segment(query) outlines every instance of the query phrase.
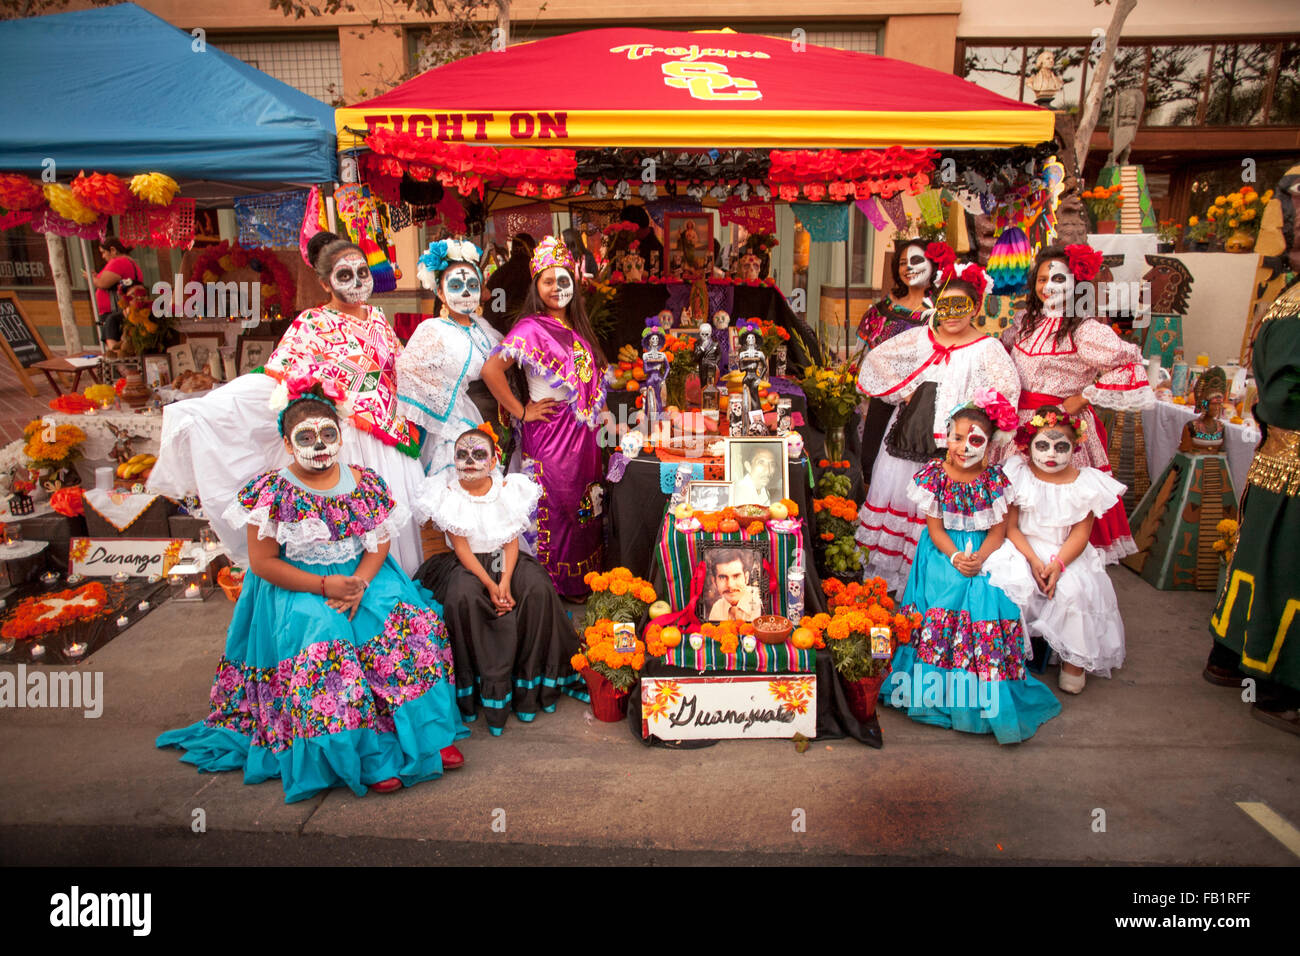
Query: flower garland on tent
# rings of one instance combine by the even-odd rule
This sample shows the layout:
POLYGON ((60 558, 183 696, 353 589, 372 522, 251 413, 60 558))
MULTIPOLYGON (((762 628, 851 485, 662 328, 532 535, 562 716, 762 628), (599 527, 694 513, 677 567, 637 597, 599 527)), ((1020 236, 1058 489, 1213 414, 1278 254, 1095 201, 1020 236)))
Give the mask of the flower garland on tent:
POLYGON ((194 262, 187 282, 214 283, 229 271, 247 267, 257 272, 261 283, 261 303, 264 311, 276 307, 283 317, 293 314, 296 291, 295 280, 288 269, 272 250, 260 247, 247 248, 223 239, 222 242, 203 251, 194 262))
POLYGON ((102 238, 107 228, 109 216, 125 214, 133 204, 156 207, 171 207, 180 188, 176 181, 162 173, 154 172, 137 175, 127 181, 113 174, 81 171, 71 184, 41 183, 20 174, 8 173, 0 174, 0 206, 5 212, 0 218, 0 230, 26 224, 38 232, 52 232, 58 235, 91 238, 102 238))
POLYGON ((376 129, 367 136, 366 145, 382 158, 378 169, 382 176, 400 179, 405 172, 421 183, 434 179, 446 187, 454 187, 463 197, 475 192, 482 198, 486 184, 493 182, 511 183, 519 195, 559 198, 575 177, 576 161, 574 149, 525 148, 482 146, 438 141, 426 136, 376 129))

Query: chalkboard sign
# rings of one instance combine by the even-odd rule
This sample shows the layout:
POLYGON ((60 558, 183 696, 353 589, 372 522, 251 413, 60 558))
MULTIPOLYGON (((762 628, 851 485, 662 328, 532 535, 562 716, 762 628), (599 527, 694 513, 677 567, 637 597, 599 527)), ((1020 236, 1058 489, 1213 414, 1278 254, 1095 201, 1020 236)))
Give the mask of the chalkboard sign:
POLYGON ((48 357, 37 334, 20 311, 16 300, 8 298, 0 298, 0 334, 22 368, 29 368, 36 362, 41 361, 48 357))
POLYGON ((23 310, 16 294, 9 292, 0 292, 0 350, 17 371, 22 385, 30 395, 34 396, 38 393, 29 376, 41 374, 41 370, 32 368, 35 364, 51 357, 48 348, 23 310))

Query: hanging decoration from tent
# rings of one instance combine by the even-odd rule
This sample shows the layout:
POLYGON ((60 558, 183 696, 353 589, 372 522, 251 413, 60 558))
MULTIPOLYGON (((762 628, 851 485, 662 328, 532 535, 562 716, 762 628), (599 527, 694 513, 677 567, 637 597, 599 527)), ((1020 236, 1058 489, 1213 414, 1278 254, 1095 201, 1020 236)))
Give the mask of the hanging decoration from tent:
POLYGON ((1039 176, 1042 167, 1060 149, 1055 142, 1047 141, 1032 147, 1025 146, 997 149, 939 149, 936 164, 938 185, 956 188, 964 184, 974 192, 1000 194, 1007 188, 1023 184, 1039 176))
POLYGON ((553 232, 551 211, 548 203, 541 202, 494 211, 491 215, 493 233, 501 244, 521 232, 530 234, 536 241, 553 232))
POLYGON ((396 252, 388 237, 391 228, 387 220, 387 206, 376 201, 366 184, 346 184, 335 190, 335 199, 338 215, 351 240, 357 243, 365 253, 372 275, 375 293, 393 291, 402 274, 396 264, 396 252))
POLYGON ((741 226, 749 233, 762 232, 774 232, 776 227, 775 210, 771 203, 757 202, 743 202, 732 196, 723 202, 719 208, 721 223, 725 225, 734 224, 741 226))
POLYGON ((807 199, 817 202, 829 197, 837 201, 879 195, 887 198, 905 191, 914 196, 929 186, 938 153, 931 149, 911 149, 896 146, 883 150, 773 150, 769 152, 770 164, 769 181, 783 201, 798 199, 800 190, 807 199))
POLYGON ((52 211, 60 217, 81 225, 86 225, 96 222, 100 215, 81 203, 69 186, 57 183, 47 183, 42 189, 52 211))
MULTIPOLYGON (((204 249, 194 261, 187 282, 207 283, 220 281, 224 275, 237 269, 247 268, 257 273, 260 286, 261 305, 264 313, 278 312, 281 317, 293 315, 296 290, 294 276, 273 250, 259 247, 246 248, 237 243, 232 245, 227 239, 217 245, 204 249)), ((232 322, 239 317, 233 315, 232 322)))
POLYGON ((106 234, 109 219, 105 216, 97 217, 91 224, 80 224, 60 216, 49 207, 45 206, 30 213, 18 214, 32 216, 27 224, 37 233, 52 233, 56 235, 99 240, 106 234))
POLYGON ((297 245, 303 218, 306 212, 308 192, 304 190, 288 190, 238 197, 233 202, 238 228, 238 240, 241 245, 288 249, 297 245))
POLYGON ((40 185, 28 177, 17 174, 0 174, 0 206, 9 211, 29 211, 35 209, 44 203, 45 197, 40 185))
POLYGON ((1001 232, 989 253, 986 272, 994 281, 994 295, 1007 295, 1021 291, 1035 256, 1028 237, 1019 227, 1011 226, 1001 232))
POLYGON ((576 160, 572 149, 509 148, 442 142, 428 137, 395 132, 380 128, 367 135, 366 144, 374 153, 389 161, 380 165, 380 173, 399 180, 404 171, 420 182, 435 179, 445 187, 454 187, 464 197, 476 192, 481 199, 487 184, 511 184, 516 194, 560 198, 575 178, 576 160))
POLYGON ((847 205, 818 205, 798 203, 792 205, 793 214, 809 233, 813 242, 833 242, 846 241, 848 237, 849 218, 847 205))
POLYGON ((154 205, 163 206, 169 205, 180 190, 179 184, 169 176, 162 173, 153 172, 134 176, 130 183, 130 190, 139 198, 154 205))
POLYGON ((117 176, 112 174, 92 173, 88 175, 83 171, 72 181, 71 191, 83 205, 97 213, 107 215, 120 215, 126 211, 131 200, 131 194, 127 183, 117 176))
POLYGON ((136 201, 119 217, 119 232, 123 242, 130 246, 143 246, 155 248, 178 248, 187 249, 193 246, 195 231, 195 200, 184 197, 177 197, 166 206, 159 206, 144 202, 136 201))
POLYGON ((300 254, 304 263, 310 265, 308 254, 308 245, 311 237, 328 228, 328 222, 325 208, 318 186, 312 186, 305 201, 303 218, 300 227, 298 241, 300 254))

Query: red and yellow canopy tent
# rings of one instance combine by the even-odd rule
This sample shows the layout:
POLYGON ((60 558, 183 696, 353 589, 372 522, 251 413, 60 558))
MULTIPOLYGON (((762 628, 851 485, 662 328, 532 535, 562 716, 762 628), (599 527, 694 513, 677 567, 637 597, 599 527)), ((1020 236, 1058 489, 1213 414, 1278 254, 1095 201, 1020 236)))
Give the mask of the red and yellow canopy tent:
MULTIPOLYGON (((1026 159, 1042 164, 1055 131, 1051 111, 1005 98, 954 76, 907 62, 732 31, 680 32, 623 27, 585 31, 487 52, 430 70, 380 96, 336 111, 339 150, 360 153, 362 178, 382 197, 394 202, 402 180, 436 181, 467 196, 493 189, 488 208, 523 201, 674 196, 680 187, 703 204, 772 200, 841 203, 925 192, 949 156, 969 157, 990 190, 1017 186, 1021 202, 1027 198, 1026 159), (578 86, 568 81, 575 63, 600 81, 578 86), (645 174, 647 156, 661 164, 649 178, 645 174)), ((954 184, 966 160, 957 160, 942 178, 954 184)))

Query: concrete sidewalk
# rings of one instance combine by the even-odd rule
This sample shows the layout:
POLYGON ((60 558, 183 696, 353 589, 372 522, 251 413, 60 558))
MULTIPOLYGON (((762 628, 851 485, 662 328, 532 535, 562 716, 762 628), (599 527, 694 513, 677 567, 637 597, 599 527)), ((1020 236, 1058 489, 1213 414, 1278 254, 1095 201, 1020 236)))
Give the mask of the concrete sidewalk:
MULTIPOLYGON (((68 711, 20 709, 0 712, 0 862, 490 862, 1123 863, 1296 865, 1300 860, 1235 805, 1238 801, 1264 802, 1293 825, 1300 825, 1300 739, 1253 721, 1239 691, 1213 687, 1199 676, 1209 645, 1210 594, 1158 592, 1122 568, 1111 572, 1127 622, 1129 664, 1111 680, 1093 680, 1078 699, 1062 694, 1064 711, 1026 744, 1001 748, 993 739, 922 726, 886 709, 880 717, 886 746, 878 752, 852 741, 817 741, 801 756, 788 741, 728 741, 692 752, 644 748, 625 725, 594 722, 587 707, 569 698, 528 726, 512 721, 502 738, 490 738, 480 721, 461 745, 467 766, 434 782, 386 796, 339 791, 287 806, 278 782, 246 787, 239 774, 202 775, 152 744, 157 734, 201 718, 233 605, 216 596, 202 607, 166 603, 83 665, 104 674, 105 708, 99 720, 68 711), (205 811, 207 833, 190 830, 196 808, 205 811)), ((1045 680, 1056 691, 1054 667, 1045 680)))

